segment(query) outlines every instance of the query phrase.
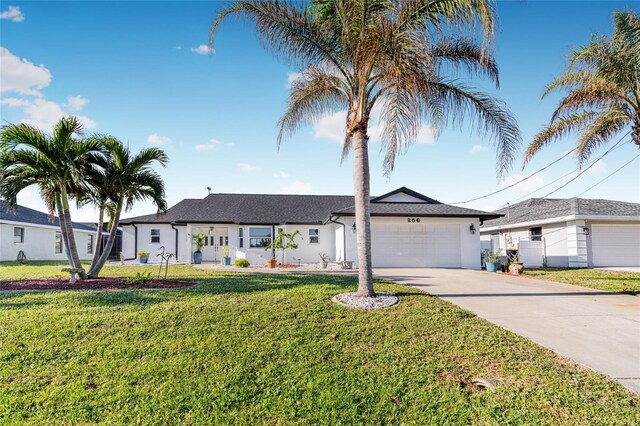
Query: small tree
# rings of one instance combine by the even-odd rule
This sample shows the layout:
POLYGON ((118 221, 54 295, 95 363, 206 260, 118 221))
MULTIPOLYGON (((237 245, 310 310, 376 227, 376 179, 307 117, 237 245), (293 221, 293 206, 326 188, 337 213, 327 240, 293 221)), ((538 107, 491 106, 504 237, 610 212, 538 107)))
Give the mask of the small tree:
POLYGON ((285 251, 288 249, 296 249, 300 246, 295 242, 295 237, 299 236, 301 237, 299 230, 295 230, 294 232, 290 233, 286 233, 283 231, 279 232, 273 240, 264 250, 274 250, 278 249, 282 250, 282 264, 284 264, 285 258, 285 251))

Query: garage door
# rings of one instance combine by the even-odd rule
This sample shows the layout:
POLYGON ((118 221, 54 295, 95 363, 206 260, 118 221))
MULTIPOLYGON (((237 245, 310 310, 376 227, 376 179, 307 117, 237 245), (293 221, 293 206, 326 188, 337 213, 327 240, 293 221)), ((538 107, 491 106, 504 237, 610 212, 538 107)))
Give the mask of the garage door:
POLYGON ((606 224, 593 224, 591 228, 592 258, 594 266, 640 266, 640 225, 606 224))
POLYGON ((453 224, 422 224, 418 223, 404 224, 378 224, 372 223, 372 263, 374 267, 461 267, 460 230, 460 226, 453 224))

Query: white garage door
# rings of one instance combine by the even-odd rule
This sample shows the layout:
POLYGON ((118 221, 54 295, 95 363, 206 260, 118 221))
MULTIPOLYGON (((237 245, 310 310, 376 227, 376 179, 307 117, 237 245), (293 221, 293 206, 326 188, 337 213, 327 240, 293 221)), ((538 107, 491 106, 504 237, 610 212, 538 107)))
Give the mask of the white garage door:
POLYGON ((640 266, 640 225, 606 224, 592 224, 591 229, 592 257, 594 266, 640 266))
POLYGON ((372 263, 374 267, 461 267, 460 226, 455 224, 422 224, 418 223, 398 224, 378 224, 372 223, 372 263))

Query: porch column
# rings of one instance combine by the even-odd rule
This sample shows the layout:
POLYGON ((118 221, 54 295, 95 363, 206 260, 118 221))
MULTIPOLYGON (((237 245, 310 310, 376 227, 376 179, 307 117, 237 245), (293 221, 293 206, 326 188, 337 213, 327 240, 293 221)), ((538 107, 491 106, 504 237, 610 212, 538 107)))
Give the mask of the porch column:
POLYGON ((566 230, 567 234, 567 246, 569 267, 576 268, 584 268, 588 267, 587 250, 587 239, 584 230, 586 224, 584 220, 568 221, 566 230))

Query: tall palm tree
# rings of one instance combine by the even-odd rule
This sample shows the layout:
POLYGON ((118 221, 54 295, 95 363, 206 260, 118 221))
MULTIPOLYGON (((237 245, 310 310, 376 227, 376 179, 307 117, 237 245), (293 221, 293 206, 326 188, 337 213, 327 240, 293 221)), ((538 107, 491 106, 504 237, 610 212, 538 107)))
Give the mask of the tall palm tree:
POLYGON ((120 141, 111 137, 97 136, 93 139, 101 142, 106 148, 106 160, 102 169, 102 176, 92 181, 98 195, 96 201, 98 208, 102 207, 108 211, 110 218, 109 223, 110 227, 107 241, 101 255, 93 262, 88 274, 92 278, 97 277, 105 263, 115 243, 121 212, 130 210, 136 202, 150 199, 160 212, 166 211, 167 207, 164 183, 161 176, 151 168, 156 163, 166 167, 169 158, 163 150, 156 148, 145 148, 136 154, 132 154, 129 148, 120 141))
POLYGON ((640 148, 640 16, 634 12, 618 12, 613 14, 614 32, 610 38, 594 35, 589 44, 581 47, 571 52, 568 68, 563 74, 548 85, 542 98, 557 90, 564 90, 568 93, 560 101, 548 125, 534 137, 525 154, 525 164, 543 147, 573 132, 579 133, 576 145, 576 153, 580 164, 586 162, 594 151, 618 134, 630 129, 633 142, 640 148))
MULTIPOLYGON (((82 269, 82 265, 78 254, 69 207, 69 200, 84 190, 84 171, 92 167, 103 154, 103 147, 98 141, 82 139, 83 131, 81 122, 75 117, 64 117, 56 125, 51 136, 34 127, 26 124, 10 124, 2 127, 0 133, 0 196, 11 205, 16 206, 17 194, 28 186, 37 185, 52 218, 57 211, 64 248, 72 268, 82 269)), ((80 277, 85 278, 85 274, 81 272, 80 277)))
POLYGON ((449 123, 459 126, 469 114, 477 119, 475 129, 496 137, 499 159, 498 172, 503 172, 512 161, 521 140, 516 121, 501 102, 458 79, 462 76, 485 76, 498 85, 498 69, 488 50, 494 32, 494 11, 491 0, 317 0, 311 4, 292 1, 235 1, 219 11, 211 28, 210 45, 221 23, 229 16, 242 17, 251 24, 263 45, 301 70, 301 78, 292 84, 287 110, 281 119, 278 143, 298 130, 303 124, 317 120, 324 112, 347 108, 343 160, 352 152, 359 279, 358 296, 374 296, 371 264, 369 143, 368 126, 374 105, 379 107, 384 124, 383 141, 386 152, 383 168, 387 174, 393 170, 396 157, 410 146, 425 122, 438 129, 449 123), (474 38, 478 33, 482 41, 479 45, 474 38))

